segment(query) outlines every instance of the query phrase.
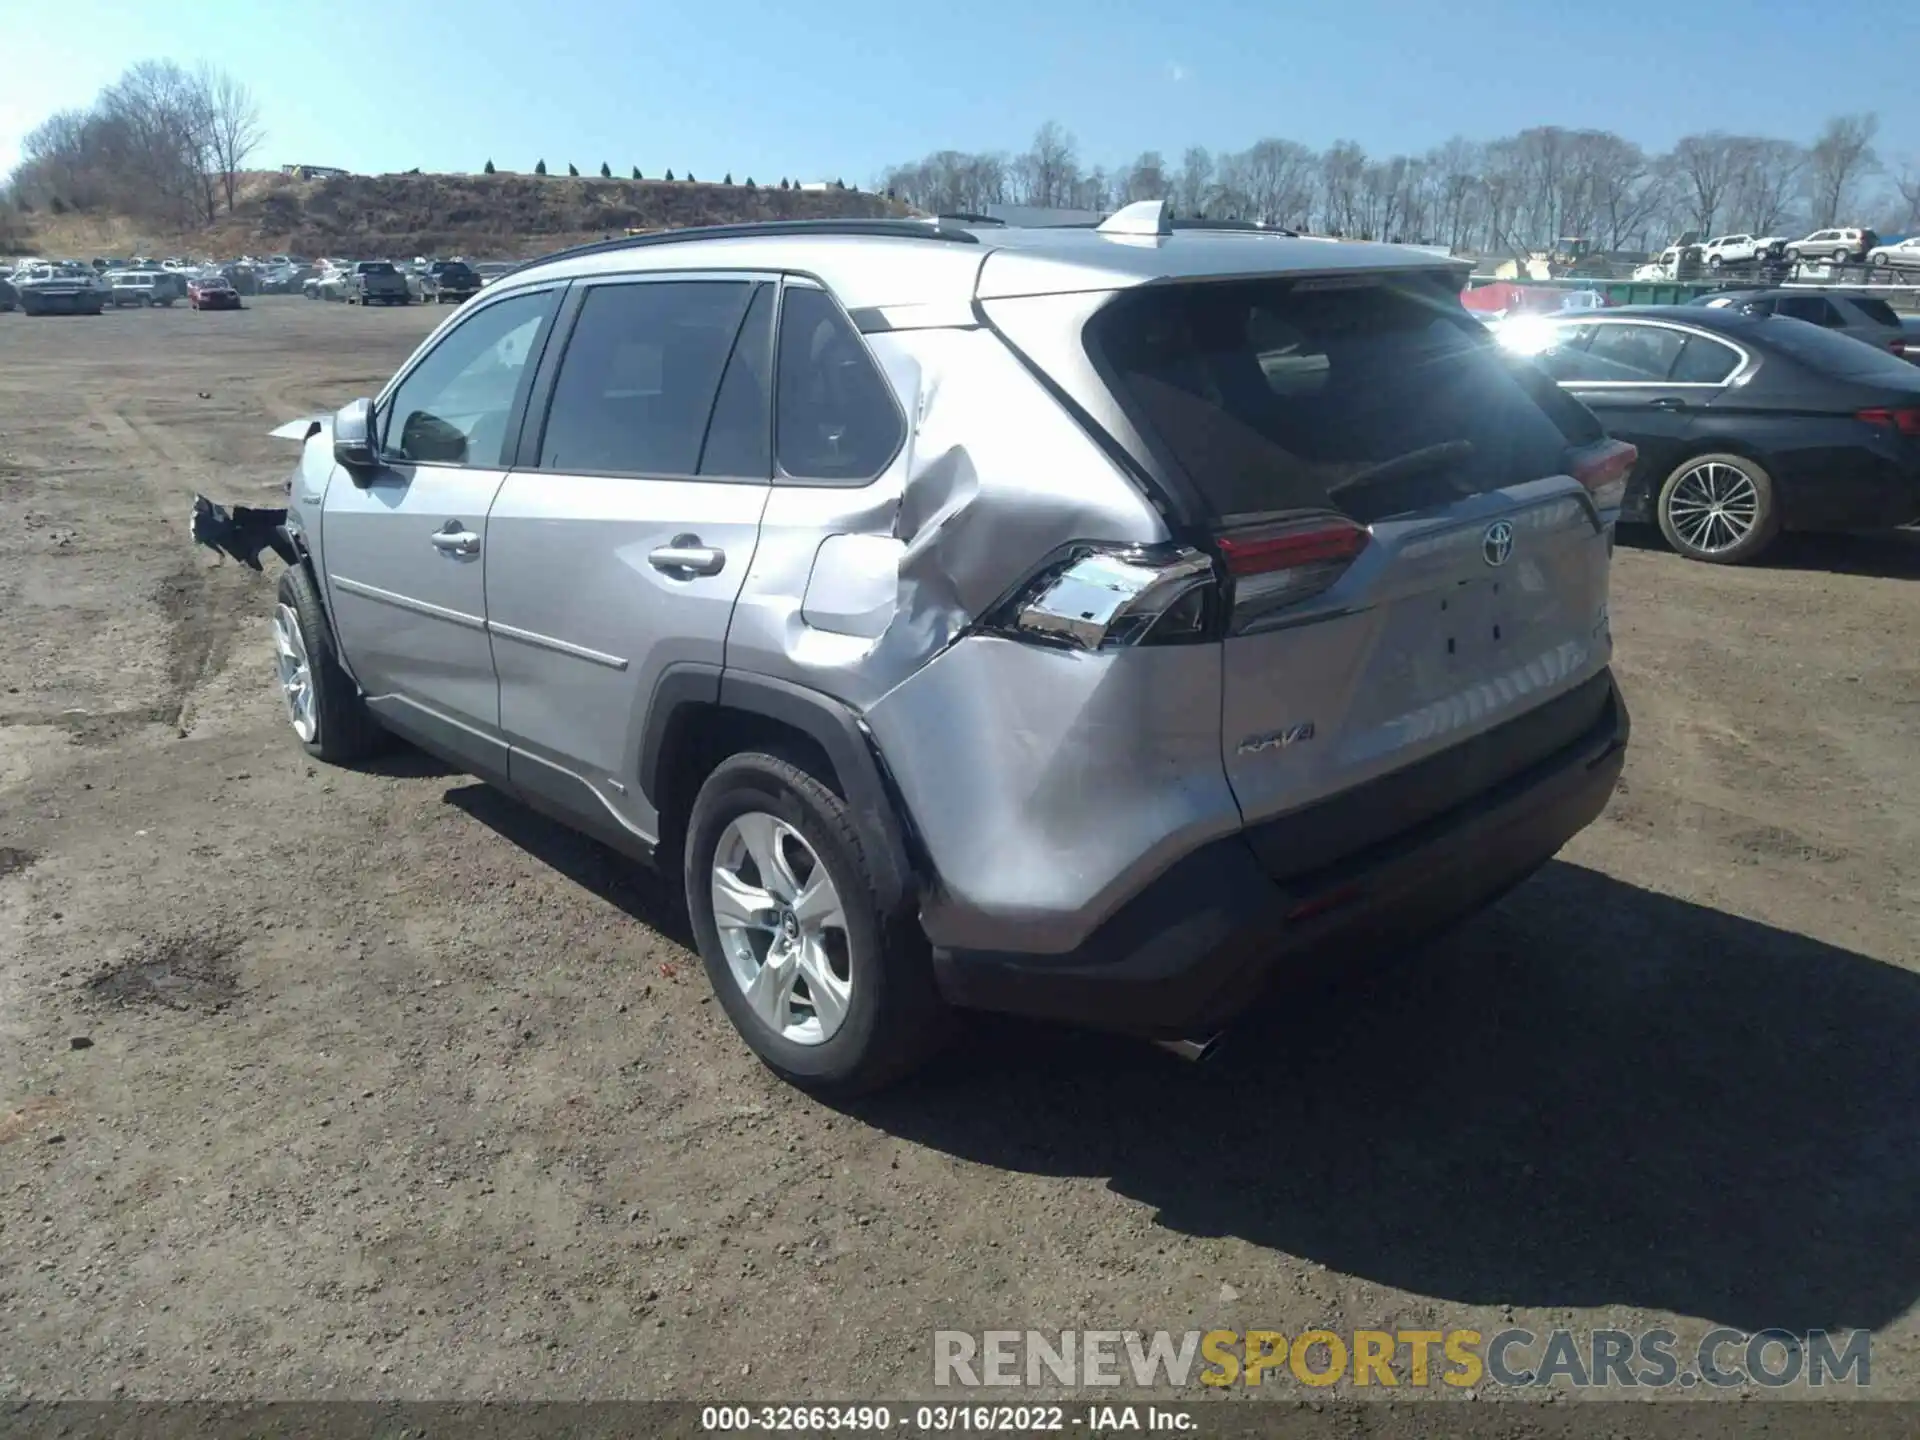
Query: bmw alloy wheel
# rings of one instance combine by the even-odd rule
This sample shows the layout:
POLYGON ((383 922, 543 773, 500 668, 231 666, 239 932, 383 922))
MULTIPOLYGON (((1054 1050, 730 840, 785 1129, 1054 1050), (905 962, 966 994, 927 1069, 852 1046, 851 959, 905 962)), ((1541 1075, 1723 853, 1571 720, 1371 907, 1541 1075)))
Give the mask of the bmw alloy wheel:
POLYGON ((1760 516, 1761 498, 1751 479, 1738 468, 1720 461, 1706 461, 1687 470, 1674 485, 1666 506, 1673 528, 1687 545, 1704 554, 1720 554, 1740 544, 1752 531, 1760 516))
POLYGON ((289 604, 278 604, 272 619, 278 677, 290 722, 300 741, 312 744, 318 731, 317 709, 309 654, 297 615, 289 604))
POLYGON ((796 827, 764 811, 750 811, 732 820, 720 835, 711 864, 711 895, 715 926, 731 975, 757 1018, 775 1035, 800 1045, 819 1045, 832 1038, 845 1020, 851 1000, 851 953, 845 910, 827 869, 796 827))

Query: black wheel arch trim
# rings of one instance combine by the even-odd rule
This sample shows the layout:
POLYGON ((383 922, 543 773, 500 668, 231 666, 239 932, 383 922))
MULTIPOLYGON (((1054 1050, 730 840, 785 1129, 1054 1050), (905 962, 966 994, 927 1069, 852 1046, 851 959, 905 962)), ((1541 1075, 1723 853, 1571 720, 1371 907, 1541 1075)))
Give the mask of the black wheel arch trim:
POLYGON ((827 695, 794 683, 687 661, 668 668, 657 682, 650 702, 640 750, 637 778, 642 793, 658 810, 666 788, 666 774, 690 706, 711 706, 761 716, 797 730, 817 743, 832 764, 867 855, 878 902, 888 910, 915 898, 924 867, 916 864, 911 824, 870 732, 858 712, 827 695))

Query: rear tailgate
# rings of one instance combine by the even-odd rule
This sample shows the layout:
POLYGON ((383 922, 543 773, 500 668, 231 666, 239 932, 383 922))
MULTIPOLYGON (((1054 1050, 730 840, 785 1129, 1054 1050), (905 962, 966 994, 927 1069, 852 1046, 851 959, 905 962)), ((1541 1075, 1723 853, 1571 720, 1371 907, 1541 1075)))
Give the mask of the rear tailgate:
POLYGON ((1452 297, 1424 282, 1384 276, 1147 286, 1111 304, 1089 328, 1122 405, 1206 501, 1233 586, 1224 623, 1223 763, 1246 822, 1309 813, 1335 795, 1356 801, 1294 833, 1300 854, 1268 856, 1275 871, 1312 868, 1448 807, 1578 738, 1605 706, 1605 685, 1588 686, 1606 665, 1611 490, 1597 498, 1587 458, 1609 451, 1593 417, 1532 370, 1503 358, 1452 297), (1563 697, 1552 721, 1508 729, 1499 747, 1471 742, 1563 697), (1420 767, 1445 752, 1456 762, 1420 767))

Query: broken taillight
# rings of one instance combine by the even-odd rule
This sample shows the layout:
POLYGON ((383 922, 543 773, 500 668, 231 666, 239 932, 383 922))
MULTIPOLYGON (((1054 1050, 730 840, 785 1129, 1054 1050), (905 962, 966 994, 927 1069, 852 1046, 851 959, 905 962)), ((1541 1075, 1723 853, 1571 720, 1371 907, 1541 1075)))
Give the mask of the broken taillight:
POLYGON ((1204 628, 1207 595, 1213 590, 1214 564, 1211 558, 1187 547, 1087 546, 1045 566, 986 621, 987 630, 1010 637, 1090 651, 1195 638, 1204 628))

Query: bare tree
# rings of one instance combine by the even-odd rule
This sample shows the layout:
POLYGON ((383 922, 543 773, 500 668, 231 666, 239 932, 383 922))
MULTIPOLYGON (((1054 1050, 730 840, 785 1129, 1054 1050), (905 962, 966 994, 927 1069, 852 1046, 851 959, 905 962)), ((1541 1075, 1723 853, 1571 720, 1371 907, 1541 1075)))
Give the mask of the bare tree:
POLYGON ((203 63, 193 76, 204 109, 210 167, 220 179, 228 212, 234 209, 239 173, 265 136, 257 102, 248 87, 223 71, 203 63))
POLYGON ((1735 181, 1739 158, 1738 141, 1721 131, 1683 137, 1676 145, 1672 154, 1673 167, 1690 200, 1689 218, 1703 235, 1711 235, 1735 181))
POLYGON ((1044 207, 1070 207, 1079 175, 1076 147, 1072 136, 1055 122, 1048 121, 1039 128, 1029 150, 1016 161, 1027 203, 1044 207))
POLYGON ((1771 235, 1784 227, 1794 211, 1807 153, 1793 142, 1759 137, 1740 137, 1734 142, 1735 162, 1733 201, 1739 224, 1751 226, 1754 235, 1771 235))
POLYGON ((1121 183, 1123 198, 1128 201, 1162 199, 1168 197, 1169 185, 1164 161, 1159 151, 1146 151, 1135 159, 1121 183))
POLYGON ((1214 183, 1214 163, 1212 155, 1205 147, 1193 146, 1185 151, 1180 169, 1172 189, 1178 211, 1187 215, 1197 215, 1203 211, 1214 183))
POLYGON ((1295 228, 1304 225, 1312 203, 1316 158, 1308 148, 1291 140, 1271 138, 1257 141, 1240 158, 1240 170, 1250 216, 1272 226, 1295 228))
POLYGON ((1815 228, 1837 225, 1853 201, 1858 182, 1875 168, 1878 160, 1871 144, 1879 126, 1876 114, 1864 114, 1831 118, 1810 150, 1808 158, 1809 196, 1815 228))
POLYGON ((1920 227, 1920 162, 1910 157, 1892 178, 1895 191, 1904 210, 1904 214, 1898 222, 1901 229, 1910 231, 1920 227))
POLYGON ((1353 235, 1360 226, 1360 187, 1366 164, 1366 152, 1355 142, 1342 139, 1329 148, 1320 159, 1321 207, 1323 226, 1330 232, 1341 235, 1353 235))

